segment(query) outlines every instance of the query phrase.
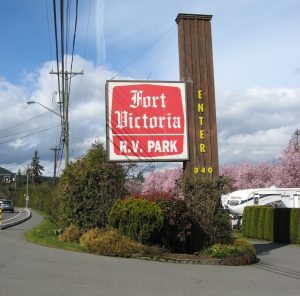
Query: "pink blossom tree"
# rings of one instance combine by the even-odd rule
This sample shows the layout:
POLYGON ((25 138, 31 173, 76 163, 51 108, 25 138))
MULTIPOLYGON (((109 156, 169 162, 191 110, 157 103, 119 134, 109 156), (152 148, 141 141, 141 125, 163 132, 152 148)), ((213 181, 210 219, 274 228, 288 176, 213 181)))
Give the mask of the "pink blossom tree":
POLYGON ((255 164, 253 163, 243 163, 239 164, 222 166, 220 169, 220 175, 225 176, 230 178, 231 180, 229 187, 229 190, 234 191, 234 190, 252 188, 268 187, 273 185, 273 179, 274 167, 272 164, 264 162, 264 163, 255 164))
POLYGON ((281 187, 300 187, 300 152, 294 144, 289 144, 282 152, 279 157, 279 162, 276 168, 274 176, 274 182, 276 186, 281 187))
POLYGON ((167 192, 174 193, 176 185, 177 180, 182 176, 182 168, 175 168, 171 169, 167 169, 159 171, 156 171, 152 173, 145 177, 145 180, 143 190, 144 193, 157 192, 167 192))

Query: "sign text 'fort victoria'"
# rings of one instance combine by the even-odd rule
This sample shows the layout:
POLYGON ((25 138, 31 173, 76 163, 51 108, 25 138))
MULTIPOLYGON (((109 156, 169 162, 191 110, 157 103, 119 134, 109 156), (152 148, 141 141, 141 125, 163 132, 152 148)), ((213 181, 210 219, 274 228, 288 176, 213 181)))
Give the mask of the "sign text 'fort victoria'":
POLYGON ((106 87, 107 101, 107 116, 106 114, 107 126, 109 160, 114 161, 126 161, 130 160, 137 161, 158 160, 171 161, 180 161, 188 159, 187 125, 186 112, 185 89, 185 84, 180 82, 156 82, 126 81, 107 81, 106 87))

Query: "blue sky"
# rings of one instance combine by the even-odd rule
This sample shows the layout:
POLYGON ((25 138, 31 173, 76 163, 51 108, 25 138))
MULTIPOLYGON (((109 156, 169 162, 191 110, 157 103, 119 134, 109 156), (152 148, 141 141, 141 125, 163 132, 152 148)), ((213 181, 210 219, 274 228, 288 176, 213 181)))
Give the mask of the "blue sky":
MULTIPOLYGON (((295 0, 278 1, 260 0, 199 1, 193 0, 108 0, 79 0, 79 13, 77 39, 75 50, 76 57, 74 68, 77 71, 85 70, 84 77, 75 77, 72 81, 70 120, 72 147, 71 156, 75 158, 83 154, 95 139, 104 139, 104 82, 119 73, 118 78, 165 80, 179 80, 179 72, 176 17, 179 13, 208 14, 213 15, 212 24, 214 64, 219 144, 219 155, 221 164, 249 161, 274 161, 288 141, 292 132, 299 127, 299 113, 300 92, 299 88, 300 68, 300 41, 299 37, 300 19, 300 2, 295 0)), ((4 135, 0 127, 0 143, 4 142, 18 132, 19 126, 10 128, 14 125, 45 112, 36 106, 25 106, 26 98, 33 98, 54 109, 53 94, 56 90, 55 79, 48 74, 55 65, 53 61, 55 57, 52 0, 1 0, 0 5, 0 36, 1 40, 0 73, 0 101, 3 107, 0 112, 0 122, 2 129, 9 128, 4 135)), ((0 165, 14 170, 19 167, 23 167, 30 161, 36 148, 50 173, 53 154, 49 147, 56 145, 58 130, 54 128, 50 131, 6 143, 0 144, 0 165)), ((58 122, 54 115, 46 114, 43 118, 28 122, 28 129, 38 126, 53 126, 58 122)))

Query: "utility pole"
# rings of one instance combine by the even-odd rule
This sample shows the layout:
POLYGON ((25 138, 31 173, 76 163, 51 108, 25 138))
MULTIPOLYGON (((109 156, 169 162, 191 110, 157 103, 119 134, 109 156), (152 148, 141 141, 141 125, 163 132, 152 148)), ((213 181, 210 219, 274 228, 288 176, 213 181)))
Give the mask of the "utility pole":
POLYGON ((28 195, 29 179, 29 167, 27 167, 27 174, 26 185, 26 189, 25 204, 26 202, 25 207, 28 208, 29 195, 28 195))
POLYGON ((61 72, 54 72, 53 70, 49 73, 58 75, 62 77, 64 83, 62 83, 63 87, 62 92, 62 112, 64 140, 65 165, 66 167, 69 163, 69 122, 68 118, 69 104, 69 80, 71 80, 74 76, 79 75, 84 75, 83 71, 79 72, 67 72, 69 71, 61 72))
POLYGON ((49 149, 54 151, 54 177, 53 186, 55 189, 56 181, 56 176, 57 160, 57 154, 59 150, 62 150, 59 148, 57 148, 57 146, 54 148, 49 149))

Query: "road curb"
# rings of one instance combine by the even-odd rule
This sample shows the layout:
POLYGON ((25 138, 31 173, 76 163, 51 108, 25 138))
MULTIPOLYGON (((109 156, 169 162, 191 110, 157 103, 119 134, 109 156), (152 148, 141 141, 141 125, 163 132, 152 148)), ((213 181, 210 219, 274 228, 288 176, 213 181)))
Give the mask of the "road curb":
POLYGON ((6 229, 13 226, 20 224, 26 221, 31 218, 32 214, 30 210, 28 208, 24 208, 21 210, 25 210, 23 211, 27 212, 27 215, 23 218, 19 220, 3 225, 2 224, 0 230, 6 229))

